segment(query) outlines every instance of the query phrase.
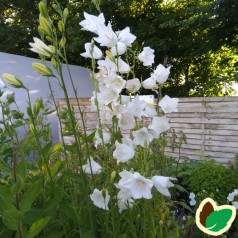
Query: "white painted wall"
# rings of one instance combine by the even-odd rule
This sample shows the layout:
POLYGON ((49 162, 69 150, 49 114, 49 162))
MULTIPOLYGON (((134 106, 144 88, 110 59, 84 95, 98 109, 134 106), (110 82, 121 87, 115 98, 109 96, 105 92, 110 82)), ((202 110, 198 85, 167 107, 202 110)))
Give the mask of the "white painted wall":
MULTIPOLYGON (((42 62, 38 59, 36 59, 17 55, 4 53, 0 53, 0 78, 3 73, 8 73, 12 74, 20 79, 26 87, 30 89, 31 98, 33 103, 37 98, 42 97, 45 101, 50 94, 48 86, 47 78, 40 75, 36 72, 34 70, 31 66, 33 62, 42 62)), ((84 68, 79 66, 74 65, 70 65, 70 69, 73 79, 73 80, 78 92, 78 97, 92 97, 93 85, 90 79, 90 70, 84 68)), ((27 96, 25 90, 21 89, 14 89, 9 86, 10 90, 12 90, 15 94, 16 101, 20 108, 20 110, 25 112, 25 110, 27 103, 27 96)), ((58 123, 56 115, 50 115, 49 119, 51 122, 51 127, 53 131, 53 139, 55 142, 58 141, 58 123)), ((63 65, 63 72, 65 80, 69 95, 69 97, 75 98, 71 85, 69 76, 66 69, 66 65, 63 65)), ((55 79, 51 77, 54 93, 56 98, 64 98, 63 92, 59 87, 55 79)))

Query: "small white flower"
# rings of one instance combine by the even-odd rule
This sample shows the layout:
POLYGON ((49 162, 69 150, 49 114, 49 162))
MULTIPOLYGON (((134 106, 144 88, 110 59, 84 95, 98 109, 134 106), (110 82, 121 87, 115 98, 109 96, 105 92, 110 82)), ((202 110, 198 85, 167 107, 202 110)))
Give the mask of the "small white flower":
POLYGON ((140 129, 132 132, 134 138, 133 142, 135 143, 133 144, 139 145, 143 147, 147 147, 149 144, 153 139, 153 135, 148 132, 147 128, 144 127, 140 129))
POLYGON ((170 98, 169 96, 165 95, 161 101, 160 100, 159 105, 164 112, 165 113, 179 112, 178 111, 177 107, 179 99, 177 98, 170 98))
POLYGON ((51 54, 55 53, 53 51, 53 50, 42 41, 39 38, 33 37, 34 43, 29 43, 29 44, 32 48, 29 49, 34 52, 47 57, 51 57, 51 54))
POLYGON ((170 72, 170 68, 172 67, 165 68, 162 64, 159 64, 156 69, 151 75, 151 77, 155 79, 159 84, 164 84, 167 80, 169 76, 170 72))
POLYGON ((118 36, 118 38, 119 42, 124 43, 127 47, 131 47, 133 42, 135 41, 136 37, 136 36, 131 33, 130 34, 130 29, 131 28, 127 27, 121 31, 117 31, 116 33, 118 36))
POLYGON ((231 194, 230 192, 227 198, 227 200, 231 202, 234 201, 235 194, 234 193, 233 191, 231 194))
POLYGON ((96 131, 95 136, 95 141, 94 145, 97 149, 98 147, 98 146, 103 144, 104 141, 104 144, 106 144, 110 143, 111 137, 109 133, 105 132, 102 133, 103 139, 103 143, 102 140, 102 139, 99 135, 98 131, 96 131))
POLYGON ((195 195, 192 191, 189 196, 190 200, 190 202, 189 202, 191 206, 194 206, 196 204, 195 195))
POLYGON ((144 112, 146 106, 146 102, 144 100, 140 100, 139 97, 139 95, 136 95, 135 99, 131 102, 128 103, 127 107, 127 111, 132 114, 136 117, 140 119, 141 119, 142 116, 146 116, 145 110, 144 112))
POLYGON ((147 179, 139 174, 138 172, 133 173, 125 170, 119 173, 119 174, 121 178, 118 185, 116 186, 122 190, 124 189, 123 193, 121 195, 123 196, 118 196, 119 200, 120 199, 128 200, 130 198, 130 194, 132 198, 137 199, 143 198, 150 199, 152 198, 151 190, 153 186, 153 182, 149 179, 147 179))
POLYGON ((118 121, 118 126, 119 126, 121 130, 126 130, 133 129, 135 126, 135 119, 133 115, 134 114, 128 113, 123 114, 121 115, 122 114, 117 115, 118 121))
MULTIPOLYGON (((120 189, 120 190, 117 195, 117 199, 121 201, 128 201, 126 200, 131 199, 132 195, 130 189, 128 188, 122 184, 114 184, 116 188, 120 189)), ((122 178, 120 181, 121 183, 122 178)), ((129 181, 128 179, 127 183, 129 181)), ((133 174, 132 175, 133 177, 133 174)))
POLYGON ((142 82, 142 86, 146 89, 150 89, 156 91, 154 90, 158 89, 158 86, 155 78, 151 77, 149 78, 148 78, 142 82))
POLYGON ((152 122, 148 127, 149 130, 152 130, 152 132, 155 138, 159 138, 160 134, 167 131, 167 130, 171 128, 170 127, 168 120, 165 116, 159 117, 155 116, 154 118, 153 116, 152 122))
POLYGON ((99 89, 100 91, 97 96, 98 96, 98 100, 100 104, 105 105, 107 105, 111 103, 111 102, 115 102, 117 101, 119 97, 119 93, 114 88, 110 87, 100 86, 99 89))
POLYGON ((112 74, 105 79, 105 80, 107 87, 111 87, 117 91, 119 93, 124 89, 126 84, 126 80, 125 79, 124 81, 122 77, 117 75, 113 73, 114 74, 112 74))
POLYGON ((169 180, 178 180, 176 179, 171 177, 159 176, 153 176, 152 179, 154 187, 163 195, 166 196, 171 197, 170 193, 168 189, 169 188, 174 186, 174 184, 169 180))
POLYGON ((85 30, 98 34, 98 28, 100 25, 104 25, 105 21, 105 19, 103 13, 102 13, 98 16, 91 15, 85 12, 84 13, 85 20, 84 20, 79 23, 83 28, 81 29, 85 30))
POLYGON ((238 209, 238 201, 236 201, 232 203, 235 208, 238 209))
POLYGON ((116 45, 118 41, 117 39, 117 35, 116 34, 112 29, 111 23, 109 21, 108 26, 102 25, 98 25, 98 37, 95 37, 94 40, 98 42, 102 46, 106 46, 106 47, 110 48, 116 45))
POLYGON ((135 79, 128 80, 126 83, 126 88, 130 93, 134 93, 138 92, 139 88, 140 90, 141 84, 138 78, 133 78, 135 79))
POLYGON ((97 174, 101 173, 101 169, 102 167, 97 163, 93 160, 94 159, 90 157, 90 159, 88 159, 87 164, 82 166, 83 170, 86 174, 97 174), (91 163, 91 167, 90 165, 91 163))
POLYGON ((118 184, 119 185, 123 185, 123 186, 127 183, 131 181, 134 177, 134 174, 132 172, 125 170, 123 170, 123 171, 119 173, 119 175, 121 178, 118 184))
POLYGON ((126 137, 122 138, 123 145, 124 144, 125 144, 133 148, 134 149, 136 147, 131 138, 127 137, 126 137))
POLYGON ((85 48, 86 52, 85 53, 81 53, 81 57, 82 56, 86 58, 89 58, 100 59, 102 56, 103 55, 101 50, 95 45, 94 45, 92 49, 92 45, 91 43, 87 43, 85 44, 85 48))
POLYGON ((113 153, 113 156, 116 160, 117 158, 117 163, 124 162, 126 162, 133 158, 135 154, 135 152, 133 148, 125 144, 121 144, 117 142, 116 143, 116 148, 113 153))
POLYGON ((107 55, 106 58, 103 60, 98 60, 97 63, 99 65, 98 69, 100 66, 100 68, 104 67, 104 72, 107 71, 107 75, 110 75, 111 72, 114 72, 115 74, 116 70, 116 64, 112 61, 110 59, 107 55))
POLYGON ((113 55, 113 56, 117 56, 122 55, 126 52, 127 46, 123 43, 119 42, 114 46, 110 49, 110 50, 113 55))
POLYGON ((130 66, 124 61, 120 58, 119 58, 117 62, 118 66, 118 71, 122 74, 126 74, 130 72, 130 66))
POLYGON ((195 195, 192 191, 189 195, 190 200, 191 199, 194 199, 195 197, 195 195))
POLYGON ((196 204, 196 200, 195 199, 191 199, 189 203, 190 203, 191 206, 194 206, 196 204))
POLYGON ((121 199, 123 200, 118 200, 119 213, 120 213, 124 210, 129 209, 127 208, 132 208, 134 204, 134 200, 132 199, 125 200, 121 199))
POLYGON ((105 210, 109 210, 108 205, 110 199, 110 195, 109 195, 107 190, 105 190, 105 198, 103 195, 103 191, 99 191, 98 189, 94 189, 93 193, 90 196, 91 200, 93 201, 94 205, 105 210))
POLYGON ((139 54, 138 59, 142 62, 144 66, 150 66, 154 63, 154 59, 155 55, 154 54, 154 50, 149 47, 144 47, 142 52, 139 54))
POLYGON ((131 193, 133 198, 135 199, 139 199, 143 198, 150 199, 152 198, 151 190, 153 186, 153 182, 149 179, 146 178, 142 176, 137 172, 135 172, 133 178, 129 183, 125 184, 126 187, 130 188, 131 193))
POLYGON ((154 117, 158 114, 154 106, 150 105, 146 105, 145 109, 145 113, 147 117, 153 118, 154 117))

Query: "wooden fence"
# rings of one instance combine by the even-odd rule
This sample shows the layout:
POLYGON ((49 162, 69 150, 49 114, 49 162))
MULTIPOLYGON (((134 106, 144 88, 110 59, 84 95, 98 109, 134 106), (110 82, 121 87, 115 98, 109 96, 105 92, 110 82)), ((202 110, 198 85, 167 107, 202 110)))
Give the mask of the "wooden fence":
MULTIPOLYGON (((219 162, 224 164, 231 160, 233 160, 238 153, 238 97, 222 97, 196 98, 190 97, 192 98, 179 98, 178 111, 179 112, 175 113, 166 114, 167 118, 169 118, 171 129, 168 133, 169 137, 172 138, 172 131, 174 131, 176 135, 179 135, 179 131, 183 131, 186 137, 186 143, 182 144, 181 149, 176 148, 174 151, 168 146, 165 151, 166 155, 178 158, 180 151, 180 156, 198 160, 203 158, 214 159, 219 162)), ((80 104, 85 116, 85 120, 87 128, 94 128, 97 124, 97 114, 91 111, 89 99, 83 98, 85 99, 80 99, 80 104)), ((75 107, 76 118, 79 118, 76 100, 72 98, 70 101, 71 105, 75 107)), ((61 98, 58 102, 60 107, 65 106, 65 100, 61 98)), ((79 120, 79 125, 81 124, 79 120)))

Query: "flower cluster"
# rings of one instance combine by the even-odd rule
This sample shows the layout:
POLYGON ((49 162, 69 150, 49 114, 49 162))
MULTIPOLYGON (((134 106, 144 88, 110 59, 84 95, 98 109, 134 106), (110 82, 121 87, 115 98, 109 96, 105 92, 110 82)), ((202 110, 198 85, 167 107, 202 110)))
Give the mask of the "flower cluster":
POLYGON ((195 206, 196 204, 195 195, 192 191, 189 195, 190 202, 189 202, 191 206, 195 206))
MULTIPOLYGON (((84 29, 97 35, 92 39, 91 43, 85 43, 85 52, 81 54, 84 57, 96 60, 98 72, 93 72, 93 79, 97 86, 91 99, 92 109, 99 112, 100 121, 95 136, 95 148, 107 144, 111 142, 110 134, 102 125, 112 124, 116 118, 117 126, 121 132, 130 130, 129 134, 123 134, 121 140, 116 141, 114 150, 112 156, 118 164, 124 163, 128 164, 137 156, 138 148, 147 149, 154 139, 160 138, 161 133, 166 132, 170 127, 169 122, 165 115, 159 117, 156 108, 160 107, 165 114, 177 111, 178 99, 172 98, 166 95, 157 105, 150 105, 145 101, 141 100, 138 94, 142 86, 146 89, 156 90, 167 81, 170 71, 170 67, 166 68, 160 64, 153 71, 150 77, 141 82, 135 75, 125 57, 136 38, 130 31, 129 26, 120 31, 113 31, 111 23, 105 24, 105 19, 102 13, 98 16, 91 15, 85 12, 84 15, 85 19, 79 23, 84 29), (145 118, 151 118, 150 125, 142 124, 137 124, 145 118), (122 95, 122 90, 125 90, 134 97, 127 97, 122 95)), ((125 209, 133 206, 135 199, 151 199, 152 195, 151 191, 153 187, 165 196, 170 197, 170 193, 168 189, 174 185, 171 181, 175 180, 174 178, 156 175, 147 178, 140 173, 131 168, 131 172, 125 169, 119 173, 120 179, 114 186, 119 190, 117 196, 119 211, 121 212, 125 209)), ((90 197, 96 206, 103 209, 108 210, 108 204, 110 197, 107 190, 103 189, 101 190, 95 189, 90 197)), ((149 47, 144 47, 142 51, 136 57, 136 61, 141 63, 146 67, 152 67, 155 57, 154 50, 149 47)), ((100 173, 104 169, 91 158, 87 164, 83 166, 85 173, 94 174, 100 173)))
POLYGON ((234 189, 234 191, 230 193, 229 193, 227 198, 228 202, 231 202, 233 206, 237 209, 238 209, 238 201, 234 201, 235 197, 238 196, 238 189, 234 189))

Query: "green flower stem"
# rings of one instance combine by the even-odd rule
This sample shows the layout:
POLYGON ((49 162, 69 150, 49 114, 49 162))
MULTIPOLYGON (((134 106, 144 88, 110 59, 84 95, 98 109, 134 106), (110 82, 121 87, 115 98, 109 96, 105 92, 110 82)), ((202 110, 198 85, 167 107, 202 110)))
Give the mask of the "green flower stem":
MULTIPOLYGON (((5 120, 6 122, 5 116, 3 110, 3 105, 0 101, 0 107, 2 111, 2 115, 3 119, 4 127, 9 135, 12 146, 13 151, 12 158, 12 170, 14 183, 17 183, 17 173, 16 169, 17 163, 17 155, 16 142, 19 147, 19 142, 17 137, 17 141, 14 140, 14 137, 8 125, 6 125, 5 120)), ((23 232, 22 223, 21 220, 18 224, 18 232, 19 238, 23 238, 23 232)), ((16 208, 19 212, 20 210, 19 198, 19 194, 17 191, 15 195, 16 208)))
MULTIPOLYGON (((46 167, 46 169, 51 180, 52 182, 52 177, 51 172, 49 168, 48 160, 47 159, 43 152, 42 144, 41 144, 37 128, 35 124, 35 120, 32 115, 30 118, 30 119, 33 126, 35 139, 36 139, 37 147, 39 153, 41 158, 42 158, 44 163, 46 167)), ((32 113, 31 100, 29 92, 29 89, 26 88, 28 99, 29 107, 32 113)))

